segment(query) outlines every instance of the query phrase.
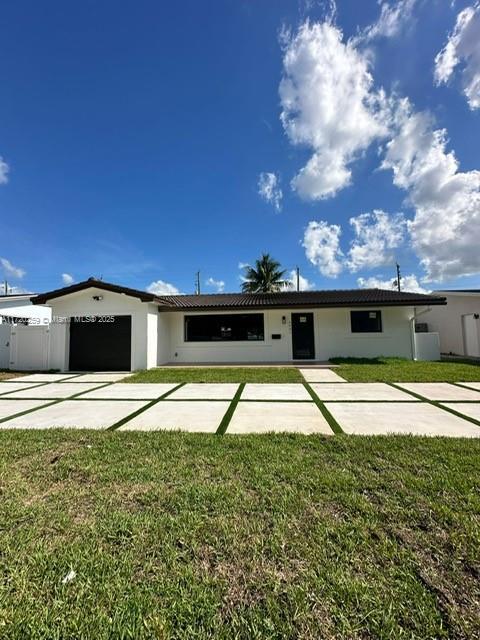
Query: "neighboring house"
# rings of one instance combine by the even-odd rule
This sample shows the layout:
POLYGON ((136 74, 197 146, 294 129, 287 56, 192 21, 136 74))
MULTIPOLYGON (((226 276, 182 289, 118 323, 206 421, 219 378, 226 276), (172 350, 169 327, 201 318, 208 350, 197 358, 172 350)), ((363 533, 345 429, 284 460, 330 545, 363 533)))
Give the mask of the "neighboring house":
POLYGON ((446 290, 433 292, 433 294, 446 297, 448 303, 446 307, 432 309, 422 317, 422 322, 427 322, 429 330, 439 332, 441 353, 476 357, 480 357, 480 289, 471 289, 469 290, 446 290))
POLYGON ((0 368, 8 368, 12 364, 11 355, 11 342, 13 327, 20 325, 47 326, 51 318, 51 309, 46 306, 33 305, 31 299, 33 294, 11 294, 11 295, 0 295, 0 368))
POLYGON ((32 301, 37 304, 48 304, 52 310, 48 367, 64 370, 132 370, 154 367, 166 363, 232 363, 286 362, 301 360, 326 360, 334 356, 374 357, 382 355, 415 358, 414 322, 417 308, 445 304, 445 299, 437 296, 374 289, 285 292, 266 294, 219 294, 160 296, 92 279, 33 297, 32 301))
POLYGON ((11 324, 45 324, 49 322, 51 317, 51 309, 47 306, 41 306, 37 304, 32 304, 32 293, 22 294, 0 295, 0 324, 4 323, 11 324))

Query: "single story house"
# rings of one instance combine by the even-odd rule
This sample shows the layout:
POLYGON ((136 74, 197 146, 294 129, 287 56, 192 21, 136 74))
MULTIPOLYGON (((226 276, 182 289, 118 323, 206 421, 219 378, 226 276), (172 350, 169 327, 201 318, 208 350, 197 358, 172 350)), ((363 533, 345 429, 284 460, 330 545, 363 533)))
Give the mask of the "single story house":
POLYGON ((429 330, 438 332, 440 336, 440 348, 442 353, 480 358, 480 289, 470 289, 466 290, 449 290, 435 291, 434 295, 445 297, 448 303, 446 308, 432 308, 423 316, 422 321, 427 323, 429 330))
POLYGON ((246 363, 326 360, 334 356, 374 357, 381 355, 415 358, 415 319, 419 308, 446 304, 443 297, 375 289, 310 291, 249 294, 156 295, 91 278, 79 283, 32 297, 32 303, 51 306, 52 322, 50 326, 48 367, 63 370, 137 370, 169 363, 246 363))

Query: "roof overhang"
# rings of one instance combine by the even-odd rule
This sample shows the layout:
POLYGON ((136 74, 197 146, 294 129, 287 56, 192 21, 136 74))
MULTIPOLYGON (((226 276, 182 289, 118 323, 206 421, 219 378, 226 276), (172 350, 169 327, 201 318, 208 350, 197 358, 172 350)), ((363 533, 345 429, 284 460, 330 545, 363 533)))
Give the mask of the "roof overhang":
POLYGON ((249 294, 239 293, 227 294, 171 295, 159 296, 154 294, 109 283, 94 278, 65 287, 30 297, 33 304, 45 304, 52 300, 74 294, 89 289, 96 289, 137 298, 141 301, 158 305, 159 311, 182 312, 241 311, 275 309, 300 309, 341 308, 418 307, 447 304, 446 297, 376 289, 334 290, 261 294, 249 294))
POLYGON ((33 304, 44 304, 53 299, 66 296, 80 292, 90 288, 98 289, 137 298, 143 302, 160 302, 157 297, 153 294, 146 292, 116 285, 92 278, 89 278, 88 280, 55 290, 37 295, 30 298, 33 304))

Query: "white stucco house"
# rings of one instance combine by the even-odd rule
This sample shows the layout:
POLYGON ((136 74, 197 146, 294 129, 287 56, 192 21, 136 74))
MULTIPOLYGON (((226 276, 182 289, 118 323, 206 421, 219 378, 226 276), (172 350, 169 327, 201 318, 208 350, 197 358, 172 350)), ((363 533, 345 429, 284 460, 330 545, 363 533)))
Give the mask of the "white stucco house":
POLYGON ((373 357, 382 355, 416 358, 414 325, 418 310, 445 303, 444 297, 375 289, 353 290, 337 290, 248 294, 244 293, 160 296, 91 278, 83 282, 32 297, 32 303, 49 305, 53 314, 49 334, 48 368, 64 370, 137 370, 169 363, 280 363, 296 361, 325 361, 334 356, 373 357))
POLYGON ((433 307, 423 316, 422 321, 428 323, 429 330, 438 332, 440 336, 440 347, 442 353, 480 358, 480 289, 471 289, 467 290, 445 290, 432 292, 436 295, 445 297, 448 303, 446 307, 433 307))

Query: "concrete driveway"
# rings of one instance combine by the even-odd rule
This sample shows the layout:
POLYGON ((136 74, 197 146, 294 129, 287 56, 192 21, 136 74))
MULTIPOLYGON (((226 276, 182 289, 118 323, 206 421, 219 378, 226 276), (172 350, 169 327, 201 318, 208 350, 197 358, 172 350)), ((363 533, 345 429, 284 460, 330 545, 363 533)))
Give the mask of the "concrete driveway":
POLYGON ((123 373, 35 374, 0 382, 0 429, 78 428, 144 431, 181 429, 185 431, 234 434, 278 432, 331 435, 342 432, 363 435, 405 434, 459 437, 480 437, 480 383, 401 383, 395 384, 373 383, 348 383, 328 368, 302 370, 306 383, 286 384, 133 384, 118 381, 132 375, 123 373))

